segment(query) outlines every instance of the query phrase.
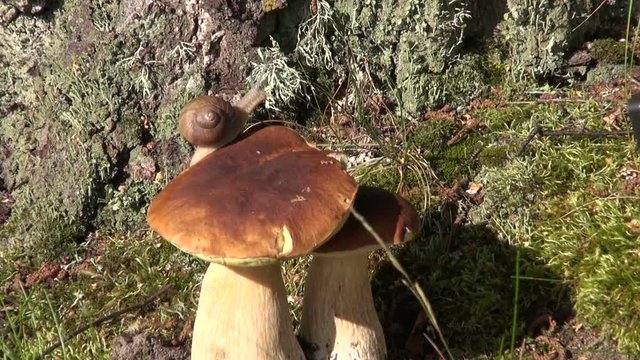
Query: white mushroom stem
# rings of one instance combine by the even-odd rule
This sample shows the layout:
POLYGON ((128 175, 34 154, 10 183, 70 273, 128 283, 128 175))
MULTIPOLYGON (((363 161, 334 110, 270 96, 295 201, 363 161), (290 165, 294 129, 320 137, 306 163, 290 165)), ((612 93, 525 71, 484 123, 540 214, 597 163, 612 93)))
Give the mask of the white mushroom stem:
POLYGON ((206 359, 244 360, 249 359, 284 359, 303 360, 304 356, 294 334, 289 314, 289 308, 286 298, 286 292, 281 273, 280 262, 267 265, 251 267, 229 266, 211 263, 204 277, 194 326, 191 358, 195 360, 206 359))
POLYGON ((374 306, 368 270, 368 251, 357 251, 346 254, 315 254, 310 267, 306 280, 300 332, 300 336, 309 347, 306 359, 360 359, 379 360, 386 359, 386 346, 383 331, 374 306))
POLYGON ((249 90, 237 103, 233 104, 236 114, 234 121, 230 123, 228 128, 225 129, 224 139, 217 144, 217 146, 200 146, 196 147, 194 154, 190 162, 190 166, 192 166, 203 158, 221 147, 226 145, 235 139, 242 131, 252 112, 262 103, 266 100, 266 93, 261 89, 254 87, 249 90))

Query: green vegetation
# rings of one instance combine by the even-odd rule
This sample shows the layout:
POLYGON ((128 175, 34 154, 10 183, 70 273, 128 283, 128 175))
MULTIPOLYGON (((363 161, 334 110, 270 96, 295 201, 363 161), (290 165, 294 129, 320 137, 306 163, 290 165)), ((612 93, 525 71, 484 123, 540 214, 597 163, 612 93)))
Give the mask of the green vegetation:
POLYGON ((629 49, 626 49, 626 43, 614 40, 615 39, 597 39, 592 42, 590 52, 591 56, 599 62, 603 64, 625 64, 626 62, 625 57, 629 49))
POLYGON ((196 304, 193 296, 198 279, 206 268, 203 263, 178 251, 167 242, 147 232, 141 232, 115 237, 98 235, 88 240, 77 249, 75 256, 60 262, 33 263, 30 257, 15 258, 0 257, 0 283, 4 285, 0 295, 0 351, 6 359, 34 359, 48 347, 74 330, 103 316, 142 301, 167 284, 172 285, 170 289, 155 302, 153 307, 143 308, 140 312, 129 313, 85 332, 70 340, 52 353, 53 358, 76 359, 97 359, 108 358, 112 341, 121 332, 135 333, 139 329, 150 331, 158 336, 177 340, 190 317, 194 316, 196 304))
MULTIPOLYGON (((545 314, 562 323, 569 316, 604 333, 598 344, 617 354, 640 353, 640 283, 640 156, 629 137, 536 136, 517 157, 521 144, 537 124, 545 131, 564 130, 604 131, 630 129, 622 111, 627 94, 620 89, 621 65, 591 69, 589 85, 561 88, 539 87, 532 76, 554 73, 562 62, 562 50, 594 28, 598 13, 587 19, 587 1, 578 1, 554 11, 545 0, 509 2, 506 20, 498 26, 495 42, 474 50, 465 49, 464 37, 499 23, 492 15, 485 25, 472 22, 466 2, 433 0, 428 2, 375 0, 364 2, 341 0, 334 9, 318 0, 316 14, 302 23, 298 46, 285 56, 276 42, 259 52, 250 81, 270 89, 270 108, 288 111, 307 95, 303 134, 320 139, 319 146, 357 156, 368 151, 375 160, 349 168, 359 182, 400 192, 421 210, 425 225, 421 237, 392 251, 428 297, 454 358, 485 359, 519 357, 518 343, 531 343, 536 334, 556 335, 537 319, 545 314), (337 20, 354 24, 354 34, 340 34, 337 20), (618 84, 607 83, 613 73, 618 84), (600 72, 609 77, 593 79, 600 72), (379 49, 395 48, 394 54, 379 49)), ((0 111, 10 105, 5 98, 18 99, 30 108, 13 112, 0 125, 1 133, 12 140, 12 152, 2 164, 5 183, 14 186, 11 219, 0 228, 1 241, 13 246, 0 249, 0 351, 6 359, 30 359, 83 324, 145 299, 167 283, 173 288, 151 305, 97 326, 65 342, 53 355, 65 359, 107 358, 116 335, 146 331, 172 343, 189 344, 189 320, 195 313, 197 285, 206 264, 182 253, 141 226, 149 200, 186 165, 190 149, 177 135, 177 115, 181 105, 210 85, 189 36, 172 30, 190 28, 174 13, 153 8, 142 19, 112 40, 109 34, 127 19, 113 2, 66 1, 65 11, 35 20, 40 34, 0 31, 0 63, 14 66, 0 76, 0 111), (45 55, 36 76, 25 63, 37 52, 45 55), (148 52, 145 38, 172 35, 148 52), (80 37, 63 55, 59 52, 73 33, 80 37), (28 44, 26 53, 10 57, 23 44, 28 44)), ((392 359, 432 349, 424 334, 444 349, 429 320, 419 321, 424 308, 409 290, 383 251, 371 255, 375 301, 385 330, 392 359)), ((308 257, 285 263, 285 276, 294 323, 298 322, 308 257)), ((618 43, 594 42, 593 56, 603 63, 620 64, 618 43)), ((603 348, 580 348, 585 354, 603 348)), ((12 26, 24 26, 22 16, 12 26)), ((263 2, 271 11, 276 2, 263 2)))
MULTIPOLYGON (((402 155, 401 150, 382 146, 383 152, 392 162, 357 169, 360 182, 401 191, 418 206, 423 206, 422 198, 414 195, 429 193, 424 236, 396 251, 396 256, 426 291, 455 357, 506 356, 513 335, 518 339, 530 333, 533 319, 540 314, 574 314, 579 321, 602 330, 615 341, 621 354, 638 353, 640 329, 633 315, 640 305, 636 278, 640 270, 638 258, 640 188, 635 181, 620 175, 637 171, 640 158, 629 138, 540 137, 526 147, 523 158, 515 156, 536 123, 546 130, 604 131, 628 128, 628 124, 605 120, 625 105, 614 97, 605 100, 597 93, 583 88, 581 92, 535 91, 562 101, 540 101, 536 95, 521 95, 469 111, 467 115, 483 125, 452 146, 446 143, 461 129, 454 120, 433 118, 409 130, 404 148, 419 149, 421 158, 426 159, 431 177, 426 189, 409 170, 414 158, 402 155), (464 177, 482 186, 480 205, 455 193, 444 193, 437 189, 448 188, 464 177), (513 318, 514 276, 516 253, 520 254, 517 318, 513 318), (515 319, 515 334, 511 325, 515 319), (456 224, 457 216, 463 223, 456 224)), ((388 262, 374 271, 374 290, 383 323, 399 357, 421 308, 420 304, 400 281, 400 275, 388 262)))

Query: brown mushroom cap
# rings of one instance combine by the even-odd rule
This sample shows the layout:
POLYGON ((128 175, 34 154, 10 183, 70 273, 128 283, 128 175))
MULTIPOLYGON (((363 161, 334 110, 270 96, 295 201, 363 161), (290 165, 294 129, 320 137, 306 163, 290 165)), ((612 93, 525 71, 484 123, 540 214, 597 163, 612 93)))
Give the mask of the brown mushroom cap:
POLYGON ((151 203, 147 216, 151 228, 182 250, 208 261, 240 265, 254 265, 299 256, 311 251, 330 238, 345 221, 357 190, 357 184, 328 153, 311 147, 293 130, 280 126, 272 126, 260 130, 239 141, 210 154, 172 180, 151 203))
MULTIPOLYGON (((415 236, 422 226, 420 218, 418 214, 411 204, 399 195, 393 193, 380 188, 361 186, 357 192, 353 207, 366 220, 385 243, 392 245, 402 243, 411 239, 415 236)), ((314 251, 321 254, 343 252, 358 250, 372 249, 380 247, 377 241, 358 219, 351 215, 340 230, 328 241, 314 251)))

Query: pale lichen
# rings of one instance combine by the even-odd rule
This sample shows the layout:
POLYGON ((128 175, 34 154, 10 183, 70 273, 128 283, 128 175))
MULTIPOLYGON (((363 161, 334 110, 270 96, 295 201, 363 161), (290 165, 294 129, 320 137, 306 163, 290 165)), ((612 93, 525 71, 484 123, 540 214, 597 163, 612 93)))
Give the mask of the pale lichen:
POLYGON ((277 110, 288 104, 295 98, 301 95, 302 86, 305 82, 299 70, 289 64, 290 60, 280 49, 280 47, 276 41, 271 39, 272 42, 270 47, 261 48, 257 50, 257 59, 252 64, 253 68, 247 81, 253 86, 257 86, 263 89, 267 94, 267 99, 265 104, 267 108, 277 110))
POLYGON ((323 0, 316 1, 316 12, 299 26, 297 46, 294 51, 297 56, 304 62, 306 66, 313 67, 321 66, 328 70, 334 69, 337 65, 335 56, 341 49, 340 43, 342 40, 340 32, 336 27, 336 20, 334 14, 334 10, 328 2, 323 0))
POLYGON ((507 4, 507 10, 504 21, 498 27, 498 35, 501 42, 508 48, 510 67, 515 76, 535 76, 552 74, 560 70, 563 63, 563 59, 568 50, 584 41, 586 36, 590 35, 594 30, 597 24, 599 12, 591 12, 595 8, 592 0, 581 0, 561 3, 553 0, 509 0, 507 4))
POLYGON ((405 1, 369 0, 364 2, 344 0, 336 2, 336 10, 345 20, 348 31, 345 35, 349 46, 366 65, 367 71, 381 84, 397 83, 404 110, 412 114, 429 108, 429 104, 423 101, 427 96, 431 99, 430 104, 442 103, 446 98, 442 88, 427 89, 426 75, 441 74, 457 59, 461 49, 471 11, 469 1, 446 1, 442 0, 424 1, 405 1))
MULTIPOLYGON (((4 46, 0 49, 0 60, 5 70, 1 75, 8 81, 0 83, 0 93, 4 93, 0 109, 9 115, 0 124, 1 146, 10 149, 2 162, 2 177, 15 200, 11 216, 1 230, 3 238, 18 251, 30 251, 34 258, 41 259, 61 254, 94 227, 122 223, 130 225, 143 223, 145 217, 140 212, 160 185, 148 180, 127 188, 130 192, 122 195, 124 200, 143 195, 140 201, 122 201, 120 211, 110 213, 108 221, 98 215, 111 200, 109 189, 126 182, 130 175, 125 168, 132 149, 148 146, 164 149, 163 142, 178 137, 174 120, 169 121, 174 132, 161 132, 165 137, 155 139, 156 143, 149 144, 155 129, 162 128, 163 117, 155 112, 179 106, 180 97, 157 93, 157 85, 177 76, 175 70, 182 64, 164 56, 182 34, 178 31, 167 37, 168 30, 182 21, 174 14, 174 19, 161 9, 151 7, 143 20, 130 22, 120 30, 117 39, 113 37, 118 11, 117 3, 85 2, 79 0, 65 3, 64 11, 55 11, 46 18, 32 18, 20 17, 0 31, 4 46), (148 38, 161 39, 153 46, 148 44, 148 38), (42 30, 42 36, 28 36, 42 30), (22 45, 22 52, 17 51, 16 43, 22 45)), ((174 156, 186 156, 186 149, 178 148, 174 156)), ((173 169, 162 168, 163 173, 174 173, 173 169)), ((158 150, 157 162, 164 156, 158 150)))

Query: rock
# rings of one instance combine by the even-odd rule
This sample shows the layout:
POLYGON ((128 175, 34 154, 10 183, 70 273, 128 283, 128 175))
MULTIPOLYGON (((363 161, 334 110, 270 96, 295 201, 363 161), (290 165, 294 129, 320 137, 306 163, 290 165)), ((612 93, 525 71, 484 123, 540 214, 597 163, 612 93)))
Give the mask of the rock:
POLYGON ((53 1, 49 0, 5 0, 5 3, 14 7, 20 12, 29 14, 34 15, 40 13, 44 11, 52 5, 53 1))
POLYGON ((142 359, 165 360, 187 360, 190 356, 189 350, 186 345, 178 346, 171 346, 165 345, 158 339, 145 333, 139 333, 134 335, 130 335, 124 334, 117 337, 114 341, 110 359, 115 360, 135 360, 142 359))
POLYGON ((18 16, 19 12, 16 8, 10 5, 6 4, 0 4, 0 24, 8 24, 11 22, 18 16))

